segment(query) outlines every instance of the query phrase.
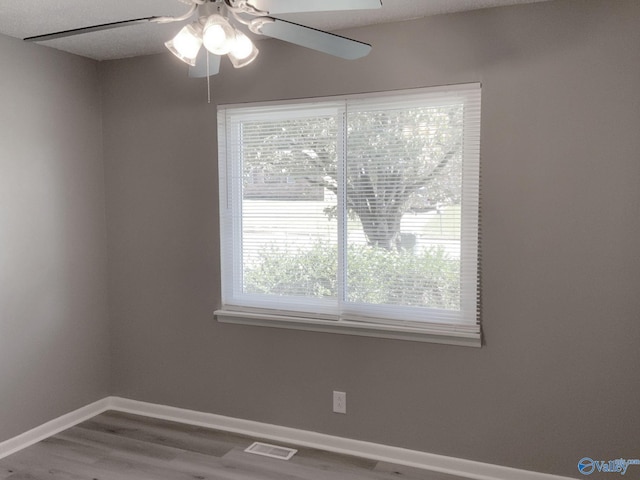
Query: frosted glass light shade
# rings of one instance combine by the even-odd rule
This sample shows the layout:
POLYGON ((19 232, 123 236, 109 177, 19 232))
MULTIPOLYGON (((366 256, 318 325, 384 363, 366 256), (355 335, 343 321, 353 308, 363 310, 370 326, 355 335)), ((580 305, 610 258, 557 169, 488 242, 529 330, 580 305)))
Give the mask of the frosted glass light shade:
POLYGON ((202 31, 200 26, 197 22, 183 27, 174 38, 169 41, 165 42, 165 45, 173 54, 184 62, 192 66, 195 65, 197 55, 202 45, 202 31))
POLYGON ((230 52, 235 42, 236 32, 234 28, 229 24, 228 20, 218 14, 214 14, 209 16, 205 24, 202 38, 205 48, 212 53, 219 55, 223 55, 230 52))
POLYGON ((259 52, 251 40, 244 34, 242 32, 236 31, 236 38, 233 47, 229 53, 228 56, 235 68, 240 68, 245 66, 252 62, 257 56, 259 52))

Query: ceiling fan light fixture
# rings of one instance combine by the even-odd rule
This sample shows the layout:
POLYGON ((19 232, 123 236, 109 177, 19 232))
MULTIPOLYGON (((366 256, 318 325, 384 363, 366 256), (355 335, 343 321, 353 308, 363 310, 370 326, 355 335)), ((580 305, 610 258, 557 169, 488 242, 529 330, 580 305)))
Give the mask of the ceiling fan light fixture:
POLYGON ((231 25, 227 19, 218 14, 212 14, 207 19, 204 25, 202 40, 206 49, 212 53, 219 55, 228 54, 234 46, 236 35, 236 31, 231 25))
POLYGON ((184 26, 173 39, 165 42, 165 46, 177 57, 184 62, 194 67, 198 53, 202 45, 202 26, 197 22, 194 23, 184 26))
POLYGON ((371 51, 371 45, 327 32, 270 16, 270 14, 300 13, 314 11, 353 10, 381 8, 382 0, 202 0, 178 0, 190 7, 182 15, 170 16, 152 16, 92 25, 23 38, 27 42, 38 42, 109 30, 125 26, 150 23, 161 24, 184 22, 197 15, 197 21, 183 27, 165 46, 179 59, 191 66, 189 76, 199 78, 218 73, 221 55, 228 55, 235 68, 245 67, 256 58, 259 52, 247 35, 247 29, 255 34, 272 38, 345 59, 351 60, 363 57, 371 51))
POLYGON ((243 33, 239 31, 236 31, 236 38, 233 47, 229 53, 228 56, 235 68, 241 68, 251 63, 258 55, 259 51, 251 40, 243 33))

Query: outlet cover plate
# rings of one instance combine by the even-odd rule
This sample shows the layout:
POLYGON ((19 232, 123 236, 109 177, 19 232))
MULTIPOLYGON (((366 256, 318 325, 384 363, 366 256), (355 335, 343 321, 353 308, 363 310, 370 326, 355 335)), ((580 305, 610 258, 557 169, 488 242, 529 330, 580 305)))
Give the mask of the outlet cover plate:
POLYGON ((346 393, 338 391, 333 391, 333 412, 336 413, 346 414, 346 393))

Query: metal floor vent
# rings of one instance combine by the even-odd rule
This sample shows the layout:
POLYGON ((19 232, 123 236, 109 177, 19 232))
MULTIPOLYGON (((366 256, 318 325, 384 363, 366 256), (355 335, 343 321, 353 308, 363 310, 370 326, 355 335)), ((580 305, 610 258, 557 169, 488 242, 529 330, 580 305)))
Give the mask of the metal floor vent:
POLYGON ((267 444, 259 442, 255 442, 245 450, 245 452, 284 460, 288 460, 298 451, 294 449, 267 444))

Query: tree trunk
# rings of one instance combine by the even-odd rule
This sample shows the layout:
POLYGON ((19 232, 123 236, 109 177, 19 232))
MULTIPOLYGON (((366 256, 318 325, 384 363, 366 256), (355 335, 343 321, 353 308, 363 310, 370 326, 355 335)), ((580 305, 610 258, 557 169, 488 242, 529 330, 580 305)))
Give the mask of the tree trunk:
POLYGON ((396 249, 400 240, 400 222, 402 217, 402 213, 398 208, 391 212, 359 211, 354 209, 354 213, 358 216, 361 222, 368 245, 389 250, 396 249))

